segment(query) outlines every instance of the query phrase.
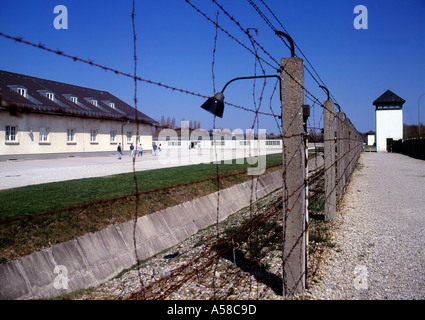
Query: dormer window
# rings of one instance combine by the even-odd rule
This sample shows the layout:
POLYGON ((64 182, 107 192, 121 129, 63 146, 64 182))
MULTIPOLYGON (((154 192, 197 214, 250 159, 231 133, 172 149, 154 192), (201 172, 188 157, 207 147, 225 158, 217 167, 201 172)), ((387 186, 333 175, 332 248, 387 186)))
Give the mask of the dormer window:
POLYGON ((37 90, 40 94, 44 96, 48 99, 52 101, 55 101, 55 96, 53 92, 49 90, 37 90))
POLYGON ((46 97, 50 100, 54 101, 54 93, 48 92, 46 93, 46 97))
POLYGON ((109 100, 102 100, 102 104, 103 103, 109 107, 113 109, 115 109, 115 103, 113 101, 109 100))
POLYGON ((28 96, 27 95, 27 89, 25 88, 19 87, 21 88, 17 88, 17 93, 24 97, 28 96))
POLYGON ((21 85, 8 85, 9 88, 16 92, 20 95, 26 98, 27 98, 27 88, 25 86, 21 85))
POLYGON ((64 97, 69 100, 75 104, 80 105, 78 101, 78 97, 76 95, 72 94, 63 94, 64 97))
POLYGON ((41 105, 42 103, 33 97, 28 94, 28 91, 26 87, 22 85, 7 85, 10 89, 17 93, 28 100, 32 103, 34 104, 41 105))
MULTIPOLYGON (((110 113, 110 110, 109 110, 105 108, 100 105, 98 100, 93 97, 85 97, 83 99, 92 105, 103 111, 103 112, 110 113)), ((104 102, 103 100, 102 103, 104 102)))

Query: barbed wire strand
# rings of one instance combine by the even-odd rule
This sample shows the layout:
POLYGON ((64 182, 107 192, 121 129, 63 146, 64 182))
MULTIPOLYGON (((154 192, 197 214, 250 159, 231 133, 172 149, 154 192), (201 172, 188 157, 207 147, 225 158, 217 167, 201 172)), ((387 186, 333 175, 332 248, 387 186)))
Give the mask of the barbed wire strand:
POLYGON ((135 150, 138 146, 140 137, 139 136, 138 109, 137 86, 137 46, 136 48, 137 41, 137 37, 135 25, 135 0, 133 0, 132 5, 132 11, 131 15, 133 38, 133 49, 134 71, 134 102, 136 125, 136 147, 133 146, 132 154, 132 161, 133 177, 135 188, 136 199, 135 204, 134 222, 133 229, 133 240, 134 252, 136 260, 139 282, 142 288, 144 284, 140 270, 140 261, 137 248, 137 240, 136 233, 138 221, 138 215, 140 198, 138 180, 136 173, 136 168, 135 164, 136 154, 135 150))
MULTIPOLYGON (((221 178, 218 165, 217 144, 214 142, 214 150, 216 158, 216 173, 215 177, 194 182, 143 192, 138 191, 138 184, 133 156, 133 176, 135 183, 136 193, 117 198, 122 199, 129 196, 136 196, 136 206, 134 220, 133 239, 141 289, 137 292, 132 294, 129 298, 145 299, 156 295, 154 288, 159 288, 159 293, 156 297, 162 299, 167 297, 200 272, 215 263, 213 278, 213 297, 217 298, 219 294, 215 284, 218 262, 228 251, 233 249, 245 239, 251 240, 256 230, 278 212, 282 212, 278 205, 263 214, 257 215, 253 214, 254 179, 251 180, 250 213, 250 222, 245 224, 230 236, 221 239, 218 227, 219 221, 221 178), (218 193, 216 222, 217 226, 215 243, 203 247, 198 254, 186 264, 155 280, 152 275, 150 283, 143 283, 140 271, 141 267, 137 251, 135 232, 138 214, 138 205, 140 194, 151 193, 183 185, 215 180, 218 193), (178 273, 181 279, 172 283, 168 282, 178 273), (237 241, 235 241, 236 235, 240 235, 237 241), (224 249, 219 246, 225 245, 224 249)), ((36 44, 19 37, 13 37, 0 32, 0 36, 83 63, 130 78, 134 79, 134 102, 136 123, 138 123, 137 98, 137 82, 141 81, 168 89, 204 98, 208 97, 198 93, 149 80, 137 76, 137 61, 135 19, 135 0, 133 0, 132 14, 134 74, 130 74, 105 66, 96 63, 89 59, 83 59, 67 54, 60 50, 55 50, 48 48, 42 44, 36 44)), ((215 26, 215 33, 212 63, 212 75, 213 89, 215 93, 215 76, 214 72, 218 30, 223 32, 243 47, 255 57, 254 73, 258 63, 264 75, 265 72, 262 62, 275 69, 275 64, 280 64, 249 33, 249 29, 244 29, 238 20, 226 10, 216 0, 212 0, 229 19, 236 24, 243 33, 247 35, 254 49, 248 47, 218 24, 218 11, 215 22, 188 0, 185 0, 189 5, 215 26), (257 47, 275 63, 273 64, 259 56, 257 47)), ((343 143, 347 146, 343 154, 339 153, 335 160, 329 167, 317 170, 314 175, 308 177, 310 183, 319 181, 328 170, 333 170, 342 159, 348 160, 342 174, 349 177, 354 169, 353 163, 357 161, 360 151, 357 141, 359 134, 346 118, 342 123, 345 128, 349 128, 353 134, 346 137, 333 139, 343 143)), ((255 81, 253 88, 254 110, 232 104, 226 103, 242 110, 254 113, 252 129, 259 128, 259 114, 271 116, 277 121, 271 105, 272 97, 276 89, 276 82, 270 101, 271 113, 260 112, 266 80, 262 88, 257 107, 255 92, 255 81)), ((306 187, 306 180, 298 186, 292 186, 293 191, 289 195, 286 173, 287 168, 282 169, 282 209, 285 215, 293 209, 288 207, 288 201, 306 187)), ((288 159, 285 150, 285 139, 300 137, 300 142, 295 153, 300 152, 304 149, 304 143, 305 133, 297 134, 287 134, 289 128, 281 128, 283 161, 285 165, 290 163, 295 155, 288 159)), ((327 110, 325 105, 283 68, 281 72, 285 73, 304 90, 305 98, 327 110)), ((249 244, 250 260, 254 261, 250 266, 249 273, 253 274, 253 266, 261 259, 258 252, 254 251, 249 244)), ((284 243, 282 249, 282 267, 285 263, 285 257, 289 257, 295 249, 296 245, 289 249, 289 252, 283 252, 284 243)), ((315 69, 300 50, 320 81, 307 69, 314 80, 319 84, 323 82, 315 69)), ((266 23, 274 30, 274 26, 259 8, 257 11, 266 23)), ((84 207, 105 202, 112 203, 111 199, 74 207, 84 207)), ((25 219, 10 219, 0 221, 0 225, 25 219)), ((268 6, 261 0, 268 10, 284 29, 283 26, 268 6)), ((41 214, 46 215, 73 209, 68 208, 41 214)), ((298 241, 303 238, 307 230, 302 230, 298 237, 298 241)), ((285 240, 285 221, 283 221, 283 243, 285 240)), ((342 177, 333 185, 334 189, 340 182, 342 177)), ((251 282, 249 282, 249 296, 251 296, 251 282)), ((250 4, 258 8, 253 1, 249 0, 250 4)), ((213 118, 213 126, 215 131, 215 117, 213 118)), ((41 215, 33 215, 29 220, 41 215)), ((285 281, 285 274, 282 274, 282 280, 285 281)), ((140 129, 137 125, 137 137, 140 129)), ((310 129, 318 129, 310 125, 310 129)), ((350 179, 345 178, 345 184, 350 179)), ((298 281, 302 281, 303 274, 298 281)), ((335 116, 336 121, 341 121, 335 116)), ((259 294, 257 290, 257 299, 259 294)))
MULTIPOLYGON (((135 76, 129 73, 124 72, 104 65, 99 64, 90 59, 83 59, 76 56, 70 55, 59 49, 55 50, 47 47, 40 43, 36 44, 36 43, 25 40, 21 37, 13 36, 8 35, 0 31, 0 36, 32 47, 65 57, 66 58, 71 59, 76 62, 80 62, 94 67, 99 68, 105 71, 109 71, 119 75, 133 79, 142 82, 161 87, 169 90, 187 94, 205 99, 209 98, 209 96, 189 90, 180 88, 166 84, 160 82, 142 78, 139 76, 135 76)), ((225 104, 244 111, 255 113, 255 110, 245 107, 234 104, 234 103, 227 102, 225 104)), ((259 113, 266 116, 273 116, 273 114, 260 112, 259 113)))
MULTIPOLYGON (((218 143, 214 143, 214 151, 216 163, 216 182, 217 194, 216 217, 216 243, 218 243, 219 239, 220 230, 219 225, 220 203, 220 178, 218 161, 217 144, 218 143)), ((213 87, 214 85, 213 91, 215 95, 215 80, 214 82, 215 76, 214 70, 215 60, 215 56, 217 44, 218 33, 219 11, 216 14, 216 24, 214 42, 214 48, 212 58, 212 69, 213 87)), ((217 259, 213 271, 213 279, 212 283, 213 287, 213 298, 216 299, 216 278, 218 263, 217 259)), ((213 122, 213 127, 214 133, 216 128, 216 116, 214 113, 213 122)))

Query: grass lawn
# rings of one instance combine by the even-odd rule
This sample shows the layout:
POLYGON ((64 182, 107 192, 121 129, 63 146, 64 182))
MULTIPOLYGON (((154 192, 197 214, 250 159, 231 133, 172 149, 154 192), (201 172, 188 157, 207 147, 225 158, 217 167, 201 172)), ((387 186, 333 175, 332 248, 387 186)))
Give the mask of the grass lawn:
MULTIPOLYGON (((87 203, 92 203, 101 200, 108 200, 136 193, 133 172, 109 176, 96 178, 89 178, 42 184, 22 187, 0 191, 0 220, 21 217, 49 211, 63 209, 87 203)), ((139 192, 157 189, 175 185, 188 183, 216 177, 217 166, 211 163, 205 164, 193 165, 136 172, 139 192)), ((237 172, 246 172, 249 164, 236 164, 234 160, 232 164, 219 164, 219 176, 223 176, 237 172)), ((267 155, 266 162, 268 168, 282 163, 281 154, 267 155)), ((252 176, 240 177, 246 181, 252 176)))
MULTIPOLYGON (((124 222, 133 219, 135 215, 140 216, 154 212, 217 191, 217 183, 215 179, 199 183, 187 185, 140 195, 138 205, 136 206, 136 196, 131 196, 120 199, 115 198, 136 193, 133 172, 105 177, 82 179, 29 186, 0 191, 0 220, 29 217, 24 219, 0 224, 0 263, 16 258, 58 243, 70 240, 87 233, 100 230, 110 225, 124 222), (53 214, 41 214, 49 211, 65 209, 53 214), (100 200, 107 200, 100 203, 92 204, 100 200)), ((140 192, 214 178, 217 172, 217 165, 212 163, 136 172, 140 192)), ((237 164, 235 160, 232 164, 222 164, 218 165, 220 177, 220 188, 225 188, 252 179, 245 173, 250 164, 237 164), (224 176, 240 172, 241 174, 229 177, 224 176)), ((282 162, 282 154, 267 155, 266 161, 268 172, 279 169, 282 162)))

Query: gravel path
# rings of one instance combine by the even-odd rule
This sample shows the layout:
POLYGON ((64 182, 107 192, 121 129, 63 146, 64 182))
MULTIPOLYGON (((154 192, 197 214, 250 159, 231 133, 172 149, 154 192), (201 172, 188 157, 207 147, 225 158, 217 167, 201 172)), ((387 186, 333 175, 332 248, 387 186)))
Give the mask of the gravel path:
MULTIPOLYGON (((345 197, 339 207, 337 217, 327 224, 331 231, 331 245, 315 244, 320 246, 314 255, 309 257, 309 272, 317 271, 314 275, 309 274, 309 287, 304 294, 293 298, 297 299, 350 300, 423 300, 425 296, 425 258, 424 254, 425 238, 425 161, 417 160, 398 154, 374 153, 363 153, 349 183, 345 197)), ((253 275, 232 264, 232 256, 220 260, 203 271, 198 271, 194 278, 168 297, 168 299, 210 299, 214 292, 218 299, 252 299, 271 300, 283 298, 276 288, 281 287, 281 263, 280 248, 272 246, 253 275)), ((145 262, 140 275, 134 269, 127 272, 122 276, 76 296, 75 299, 120 299, 126 297, 140 289, 140 276, 146 284, 162 277, 177 267, 185 264, 202 250, 215 236, 215 228, 206 228, 175 247, 145 262)), ((248 207, 223 222, 226 228, 232 228, 233 223, 238 226, 251 214, 248 207)), ((277 192, 260 201, 254 215, 267 211, 281 195, 277 192)), ((171 286, 184 275, 170 277, 171 286)), ((268 234, 259 232, 258 236, 268 240, 268 234)), ((238 251, 249 252, 244 246, 239 246, 238 251)), ((276 216, 276 222, 280 223, 282 219, 276 216)))
POLYGON ((408 299, 425 299, 425 257, 424 253, 425 239, 425 161, 418 160, 399 154, 375 153, 364 153, 361 157, 358 166, 353 175, 337 217, 333 223, 335 228, 333 242, 337 245, 327 251, 319 276, 320 280, 310 288, 307 295, 314 299, 359 299, 363 300, 408 299))

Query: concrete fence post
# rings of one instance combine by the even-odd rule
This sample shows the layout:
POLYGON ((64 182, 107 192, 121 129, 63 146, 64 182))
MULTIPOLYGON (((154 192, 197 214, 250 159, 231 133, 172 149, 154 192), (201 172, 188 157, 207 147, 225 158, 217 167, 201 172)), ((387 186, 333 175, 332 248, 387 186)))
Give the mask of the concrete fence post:
POLYGON ((344 193, 345 187, 344 163, 344 128, 345 130, 344 121, 344 115, 342 112, 338 112, 336 116, 337 126, 337 154, 336 158, 337 164, 337 174, 336 178, 337 188, 337 196, 341 198, 344 193))
POLYGON ((351 169, 351 157, 350 142, 351 130, 350 121, 347 117, 344 122, 345 122, 345 158, 346 156, 345 165, 345 179, 346 183, 348 183, 350 179, 351 169))
POLYGON ((336 170, 335 163, 335 125, 334 106, 334 102, 328 100, 324 102, 323 114, 324 124, 324 166, 325 173, 324 177, 325 205, 324 210, 325 220, 330 220, 336 217, 336 189, 335 184, 336 180, 335 174, 336 170))
POLYGON ((350 171, 349 169, 350 176, 350 180, 354 169, 354 153, 355 155, 354 148, 354 143, 355 131, 351 122, 350 120, 349 127, 350 128, 349 135, 349 146, 350 164, 350 171))
POLYGON ((283 295, 288 296, 304 291, 306 275, 306 246, 305 195, 305 160, 303 114, 304 94, 304 64, 302 59, 298 57, 282 58, 281 63, 282 70, 281 72, 282 114, 283 150, 282 148, 283 166, 283 268, 283 295))
POLYGON ((354 142, 354 153, 353 172, 356 166, 359 154, 359 135, 357 130, 355 131, 354 142))
POLYGON ((363 150, 363 139, 360 133, 357 130, 358 144, 357 158, 356 162, 358 161, 363 150))

